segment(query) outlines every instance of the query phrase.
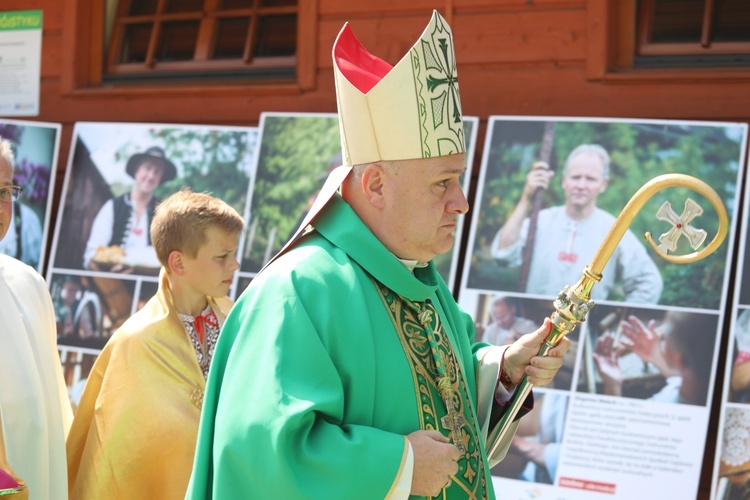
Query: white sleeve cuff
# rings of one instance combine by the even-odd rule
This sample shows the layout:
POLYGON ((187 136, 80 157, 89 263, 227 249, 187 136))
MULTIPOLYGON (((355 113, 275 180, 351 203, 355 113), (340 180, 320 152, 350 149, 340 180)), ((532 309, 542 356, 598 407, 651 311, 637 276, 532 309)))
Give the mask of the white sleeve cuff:
POLYGON ((414 463, 414 454, 411 444, 407 437, 406 442, 408 447, 407 452, 407 456, 399 477, 395 486, 388 498, 388 500, 407 500, 411 492, 414 463))

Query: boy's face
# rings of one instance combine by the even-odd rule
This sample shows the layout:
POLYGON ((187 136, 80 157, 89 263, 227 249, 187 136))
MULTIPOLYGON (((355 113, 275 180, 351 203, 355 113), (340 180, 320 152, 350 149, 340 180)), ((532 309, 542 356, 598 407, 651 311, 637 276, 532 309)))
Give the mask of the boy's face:
POLYGON ((208 241, 201 247, 194 258, 187 255, 183 256, 186 281, 197 294, 214 297, 223 297, 227 295, 232 282, 234 273, 240 266, 236 256, 238 246, 239 234, 226 232, 220 228, 208 228, 206 235, 208 241))

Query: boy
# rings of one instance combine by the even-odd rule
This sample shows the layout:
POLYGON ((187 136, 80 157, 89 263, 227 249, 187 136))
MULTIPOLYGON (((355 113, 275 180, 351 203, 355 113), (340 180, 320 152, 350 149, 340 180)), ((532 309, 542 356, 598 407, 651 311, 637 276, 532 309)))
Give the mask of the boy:
POLYGON ((94 365, 77 410, 67 443, 70 499, 127 498, 183 499, 190 476, 206 377, 220 327, 233 302, 227 296, 234 273, 239 267, 236 255, 239 236, 244 226, 243 218, 230 206, 215 197, 183 190, 172 195, 158 206, 151 227, 151 238, 162 267, 157 294, 113 335, 94 365))

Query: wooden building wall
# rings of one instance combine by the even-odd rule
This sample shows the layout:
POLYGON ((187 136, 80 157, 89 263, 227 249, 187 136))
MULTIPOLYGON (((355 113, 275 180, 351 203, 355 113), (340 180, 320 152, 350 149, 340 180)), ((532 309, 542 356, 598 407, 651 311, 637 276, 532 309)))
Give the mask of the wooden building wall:
POLYGON ((44 17, 40 120, 64 124, 59 169, 62 174, 66 161, 74 121, 109 121, 257 125, 261 111, 334 112, 336 108, 330 51, 338 30, 347 20, 364 45, 373 53, 394 64, 412 44, 426 24, 433 8, 439 9, 453 27, 464 113, 481 117, 480 148, 487 116, 494 114, 617 117, 750 121, 750 101, 747 97, 750 67, 745 71, 708 69, 695 71, 665 70, 631 71, 608 71, 615 37, 610 33, 617 20, 619 5, 634 2, 609 0, 414 0, 301 0, 317 22, 311 28, 316 42, 302 47, 300 55, 308 66, 313 64, 311 81, 298 85, 180 85, 122 88, 80 88, 74 84, 87 48, 80 34, 91 16, 92 5, 102 0, 2 0, 2 10, 43 9, 44 17))
POLYGON ((625 35, 612 33, 623 24, 623 8, 632 8, 634 0, 300 0, 300 5, 316 22, 304 28, 314 41, 302 47, 298 55, 308 72, 301 83, 274 86, 238 84, 170 85, 90 88, 78 83, 86 80, 87 39, 86 29, 99 0, 1 0, 1 10, 44 10, 41 104, 41 114, 35 119, 63 124, 54 207, 58 204, 75 121, 109 121, 211 124, 226 125, 257 125, 262 111, 315 112, 335 112, 336 107, 330 51, 336 34, 346 20, 369 51, 393 64, 405 54, 428 21, 432 8, 440 9, 453 28, 464 114, 480 117, 479 143, 477 151, 481 152, 487 116, 496 114, 750 121, 750 66, 745 70, 617 70, 616 44, 625 35))

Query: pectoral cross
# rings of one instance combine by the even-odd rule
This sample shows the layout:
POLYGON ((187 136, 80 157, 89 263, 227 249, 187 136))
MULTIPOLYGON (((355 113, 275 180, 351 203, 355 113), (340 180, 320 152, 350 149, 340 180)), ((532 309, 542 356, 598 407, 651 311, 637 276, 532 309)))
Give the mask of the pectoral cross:
POLYGON ((462 455, 466 452, 466 447, 462 439, 461 432, 462 427, 467 424, 465 417, 456 410, 452 395, 452 390, 450 394, 444 395, 445 403, 448 411, 447 415, 441 418, 441 422, 444 428, 450 430, 453 443, 462 455))
POLYGON ((461 430, 468 422, 461 412, 457 410, 455 400, 462 398, 454 387, 450 374, 455 372, 456 368, 449 354, 441 353, 434 339, 435 331, 441 332, 442 328, 439 322, 439 315, 428 298, 423 305, 415 304, 418 319, 424 328, 431 342, 437 375, 435 383, 448 413, 440 420, 443 427, 449 430, 453 443, 458 449, 461 454, 466 453, 467 443, 462 434, 461 430))
POLYGON ((694 251, 703 243, 707 236, 707 231, 695 228, 689 224, 693 219, 703 213, 703 209, 692 199, 688 198, 685 202, 683 213, 678 216, 672 207, 669 201, 665 201, 659 209, 656 215, 657 219, 671 223, 673 226, 670 230, 659 237, 660 244, 659 249, 666 253, 675 251, 677 246, 677 242, 683 234, 689 241, 694 251))

